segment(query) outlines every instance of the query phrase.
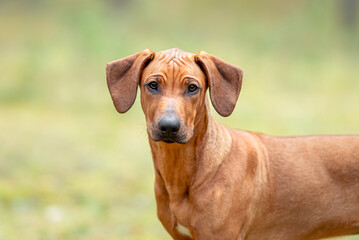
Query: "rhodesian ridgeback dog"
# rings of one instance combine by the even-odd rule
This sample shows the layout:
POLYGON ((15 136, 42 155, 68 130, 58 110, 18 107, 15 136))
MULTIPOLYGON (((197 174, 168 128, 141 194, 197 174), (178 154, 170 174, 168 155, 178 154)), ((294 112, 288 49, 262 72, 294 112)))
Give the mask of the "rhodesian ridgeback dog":
POLYGON ((201 50, 197 55, 174 49, 154 53, 148 49, 136 54, 108 63, 106 69, 108 86, 116 109, 121 113, 128 111, 135 101, 138 85, 141 91, 141 104, 145 115, 155 171, 155 191, 158 217, 169 234, 176 240, 210 240, 214 239, 227 240, 309 240, 344 235, 359 234, 359 135, 315 136, 276 137, 254 132, 231 129, 215 121, 209 112, 209 101, 205 91, 209 89, 210 99, 215 110, 222 116, 229 116, 233 111, 241 89, 243 70, 201 50))

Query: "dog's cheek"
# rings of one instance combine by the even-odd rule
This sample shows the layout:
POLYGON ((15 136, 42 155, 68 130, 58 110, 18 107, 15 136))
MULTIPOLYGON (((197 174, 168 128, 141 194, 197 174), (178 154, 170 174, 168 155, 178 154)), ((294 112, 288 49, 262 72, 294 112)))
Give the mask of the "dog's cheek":
POLYGON ((186 130, 185 142, 187 143, 188 142, 192 139, 194 132, 193 126, 188 126, 186 130))
POLYGON ((147 133, 152 137, 154 136, 155 119, 155 112, 153 108, 152 104, 147 104, 142 108, 145 116, 147 129, 147 133))

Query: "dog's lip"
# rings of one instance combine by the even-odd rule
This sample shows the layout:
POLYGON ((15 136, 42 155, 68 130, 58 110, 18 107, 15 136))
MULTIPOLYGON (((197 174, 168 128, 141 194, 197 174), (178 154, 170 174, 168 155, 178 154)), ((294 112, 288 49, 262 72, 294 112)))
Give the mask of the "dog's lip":
POLYGON ((158 136, 152 137, 151 135, 151 139, 154 141, 158 142, 162 141, 169 144, 174 143, 184 144, 188 143, 189 139, 188 141, 185 141, 185 139, 176 137, 175 138, 165 137, 158 136))
POLYGON ((182 142, 181 139, 175 138, 167 138, 159 137, 158 139, 154 139, 154 141, 162 141, 166 143, 178 143, 183 144, 183 140, 182 142))

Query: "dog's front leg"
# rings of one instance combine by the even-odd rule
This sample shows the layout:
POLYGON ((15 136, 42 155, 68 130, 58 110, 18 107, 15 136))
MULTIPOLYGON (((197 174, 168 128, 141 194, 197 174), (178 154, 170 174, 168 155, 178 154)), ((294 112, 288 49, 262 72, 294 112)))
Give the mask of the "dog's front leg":
POLYGON ((170 209, 169 198, 167 191, 165 187, 164 182, 161 176, 157 173, 156 172, 155 183, 155 191, 157 206, 157 215, 159 219, 165 228, 172 237, 176 240, 193 240, 193 238, 189 236, 191 234, 184 233, 180 233, 178 230, 178 226, 179 226, 173 214, 170 209))

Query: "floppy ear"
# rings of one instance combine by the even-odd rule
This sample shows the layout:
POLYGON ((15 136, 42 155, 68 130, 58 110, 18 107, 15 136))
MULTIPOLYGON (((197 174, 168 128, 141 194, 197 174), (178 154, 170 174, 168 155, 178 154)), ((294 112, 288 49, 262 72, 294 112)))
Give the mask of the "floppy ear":
POLYGON ((220 115, 225 117, 230 115, 233 111, 235 107, 241 89, 243 72, 240 68, 234 65, 227 63, 220 59, 203 51, 199 51, 195 56, 195 62, 200 66, 202 70, 206 75, 209 87, 210 96, 212 104, 215 109, 220 115))
POLYGON ((154 53, 150 49, 146 49, 146 50, 124 58, 111 62, 106 65, 106 74, 108 87, 114 104, 117 111, 121 113, 124 113, 130 109, 134 102, 137 94, 137 89, 140 79, 142 71, 149 61, 153 60, 154 53))

